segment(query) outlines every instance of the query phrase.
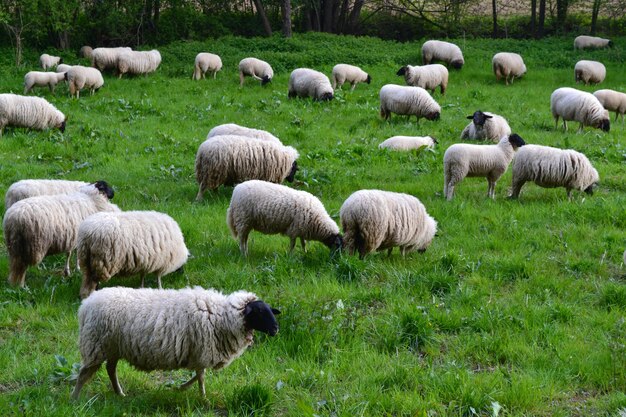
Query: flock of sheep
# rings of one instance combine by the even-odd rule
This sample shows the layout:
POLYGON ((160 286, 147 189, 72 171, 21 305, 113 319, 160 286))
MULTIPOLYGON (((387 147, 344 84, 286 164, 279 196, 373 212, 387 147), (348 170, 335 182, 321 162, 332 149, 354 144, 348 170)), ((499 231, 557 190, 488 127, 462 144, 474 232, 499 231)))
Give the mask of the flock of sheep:
MULTIPOLYGON (((141 370, 189 368, 196 373, 183 387, 187 387, 197 381, 203 396, 205 368, 219 369, 228 365, 251 344, 254 329, 274 336, 279 329, 275 316, 280 312, 244 290, 228 295, 198 287, 179 290, 162 290, 161 277, 183 267, 189 256, 180 227, 169 215, 152 211, 122 211, 109 201, 115 196, 112 188, 104 181, 21 180, 11 185, 6 194, 3 227, 10 264, 9 283, 24 287, 27 267, 40 263, 47 254, 68 253, 64 274, 70 274, 70 257, 75 250, 83 277, 80 294, 83 299, 79 314, 82 366, 72 397, 77 398, 82 388, 105 361, 114 392, 124 395, 116 374, 116 363, 122 358, 141 370), (108 288, 97 291, 99 284, 116 276, 141 275, 156 273, 159 289, 108 288)), ((317 196, 281 185, 284 180, 292 182, 298 169, 298 151, 268 132, 228 123, 214 127, 197 150, 195 165, 199 201, 207 190, 215 190, 221 185, 235 185, 225 220, 243 255, 248 255, 248 238, 251 231, 289 236, 291 251, 299 238, 304 251, 307 239, 321 242, 334 251, 343 249, 362 258, 371 252, 399 248, 402 254, 412 251, 425 251, 436 234, 437 224, 420 201, 411 195, 380 190, 358 190, 347 198, 339 211, 343 236, 317 196)), ((488 179, 488 196, 494 199, 496 183, 513 161, 512 198, 517 198, 525 182, 532 181, 543 187, 559 187, 591 193, 600 176, 581 152, 528 144, 512 130, 503 116, 476 110, 460 137, 465 140, 489 140, 497 143, 487 145, 460 143, 450 146, 443 155, 444 197, 450 200, 458 183, 466 177, 483 177, 488 179)), ((423 66, 404 65, 396 74, 404 77, 407 86, 387 84, 380 89, 380 115, 387 120, 392 113, 436 120, 441 116, 441 108, 432 95, 438 86, 444 95, 449 81, 447 66, 431 63, 438 60, 460 70, 465 61, 459 46, 440 41, 427 41, 422 48, 423 66)), ((92 67, 62 65, 60 58, 43 54, 40 61, 44 70, 56 67, 58 72, 30 72, 24 77, 25 95, 35 87, 54 87, 59 81, 68 81, 70 94, 78 98, 81 89, 98 90, 104 83, 101 71, 112 68, 119 74, 147 74, 156 70, 162 60, 158 51, 139 52, 126 48, 83 48, 81 54, 92 59, 92 67)), ((626 94, 604 89, 592 94, 569 88, 559 88, 551 95, 551 111, 555 121, 579 121, 581 130, 586 125, 608 131, 610 127, 608 109, 622 115, 626 112, 626 94)), ((353 90, 358 83, 371 83, 371 77, 358 67, 341 63, 333 68, 332 81, 323 73, 303 67, 292 71, 288 85, 288 97, 309 97, 320 101, 333 99, 335 89, 348 82, 353 90)), ((65 128, 66 116, 42 98, 0 93, 0 134, 6 125, 36 129, 65 128)), ((527 72, 521 55, 501 51, 492 60, 495 77, 509 83, 527 72)), ((241 86, 248 75, 266 85, 274 76, 270 64, 255 58, 245 58, 238 64, 241 86)), ((393 136, 379 146, 403 151, 438 144, 434 137, 393 136)), ((219 56, 202 52, 196 56, 192 78, 199 81, 208 71, 214 79, 223 66, 219 56)), ((576 81, 600 83, 607 74, 603 64, 580 60, 575 69, 576 81)), ((575 48, 608 46, 610 41, 589 37, 577 37, 575 48)))

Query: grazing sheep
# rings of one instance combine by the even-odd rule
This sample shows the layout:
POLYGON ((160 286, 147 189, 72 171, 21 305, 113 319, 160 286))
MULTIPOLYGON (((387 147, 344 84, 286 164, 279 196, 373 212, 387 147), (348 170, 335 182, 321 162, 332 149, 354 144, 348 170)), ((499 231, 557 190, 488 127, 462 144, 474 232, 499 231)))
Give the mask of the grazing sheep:
POLYGON ((271 141, 281 145, 283 144, 279 139, 267 131, 249 128, 232 123, 215 126, 217 127, 212 128, 207 137, 207 139, 213 137, 226 135, 237 136, 243 136, 262 140, 271 141))
POLYGON ((493 71, 498 82, 501 78, 505 78, 505 84, 509 85, 509 78, 512 85, 515 78, 521 78, 527 71, 522 56, 516 53, 505 52, 501 52, 493 55, 492 63, 493 71))
POLYGON ((426 147, 432 150, 438 142, 434 137, 430 136, 421 137, 415 136, 394 136, 387 139, 379 144, 379 148, 383 149, 384 148, 395 150, 401 150, 403 151, 408 150, 419 149, 423 147, 426 147))
POLYGON ((11 184, 5 195, 5 211, 9 209, 13 204, 21 200, 32 197, 45 195, 68 194, 78 192, 80 188, 88 184, 87 182, 79 181, 55 180, 33 179, 24 179, 11 184))
POLYGON ((478 110, 472 115, 466 117, 473 121, 465 127, 461 134, 461 139, 474 139, 479 140, 488 139, 494 141, 495 143, 499 142, 502 137, 510 135, 511 129, 505 119, 498 115, 491 113, 478 110))
POLYGON ((64 74, 55 72, 43 72, 31 71, 26 74, 24 78, 24 94, 28 94, 34 87, 48 87, 52 93, 54 93, 55 85, 64 80, 64 74))
POLYGON ((565 150, 546 146, 534 145, 526 145, 518 151, 513 162, 512 171, 512 189, 511 198, 518 198, 522 187, 528 181, 532 181, 541 187, 547 188, 562 187, 566 188, 568 198, 571 199, 571 193, 572 189, 583 191, 591 195, 594 187, 599 181, 599 174, 584 154, 573 150, 565 150))
POLYGON ((59 64, 56 69, 56 72, 59 73, 63 73, 69 71, 72 67, 71 65, 63 64, 59 64))
POLYGON ((118 78, 121 78, 126 73, 134 75, 145 75, 156 71, 161 62, 161 56, 158 50, 152 50, 150 51, 122 51, 118 56, 117 66, 118 78))
POLYGON ((180 227, 170 216, 154 211, 127 211, 125 212, 102 212, 91 215, 80 224, 77 237, 77 257, 83 277, 80 293, 81 298, 87 298, 96 288, 98 283, 107 281, 114 276, 127 276, 139 274, 141 278, 141 284, 143 288, 145 275, 153 273, 157 275, 158 287, 162 288, 161 277, 177 270, 185 264, 189 255, 180 227))
POLYGON ((301 97, 311 97, 316 101, 326 101, 334 99, 334 91, 329 79, 325 74, 308 68, 299 68, 291 72, 288 85, 288 98, 301 97))
POLYGON ((612 40, 591 36, 582 35, 575 38, 574 43, 574 49, 592 49, 608 47, 612 47, 614 42, 610 41, 612 40))
POLYGON ((79 51, 79 56, 83 58, 91 58, 93 52, 93 48, 90 46, 84 45, 86 46, 82 46, 79 51))
POLYGON ((313 240, 322 242, 333 251, 341 249, 342 239, 338 227, 328 214, 320 200, 308 192, 295 190, 285 186, 264 181, 252 180, 241 183, 234 188, 230 204, 227 213, 227 223, 233 237, 239 240, 240 250, 244 256, 248 256, 248 238, 250 231, 255 230, 267 234, 282 234, 290 237, 290 251, 293 251, 297 238, 300 238, 302 249, 306 251, 306 240, 313 240))
POLYGON ((239 68, 240 86, 243 86, 244 82, 245 76, 250 76, 257 80, 261 81, 261 86, 271 82, 274 74, 272 68, 269 63, 258 59, 250 57, 251 58, 245 58, 240 61, 238 68, 239 68))
POLYGON ((81 187, 80 191, 75 193, 32 197, 16 202, 6 211, 3 222, 3 228, 10 264, 9 283, 23 287, 25 283, 25 274, 28 266, 39 264, 45 256, 60 253, 68 253, 64 274, 69 276, 70 270, 69 265, 72 252, 75 248, 78 228, 81 222, 90 215, 100 211, 119 211, 116 205, 109 203, 114 194, 112 189, 104 180, 81 187))
POLYGON ((218 55, 210 53, 198 53, 195 59, 194 67, 194 71, 192 77, 193 80, 197 80, 204 79, 206 72, 211 72, 215 80, 217 72, 222 69, 222 63, 221 59, 218 55))
POLYGON ((444 95, 447 87, 449 74, 447 68, 440 64, 430 64, 432 65, 415 66, 407 65, 399 69, 396 75, 400 76, 404 76, 407 85, 420 87, 430 91, 431 95, 434 94, 435 89, 439 86, 442 95, 444 95))
POLYGON ((80 66, 81 65, 75 65, 66 72, 65 73, 65 78, 69 84, 69 88, 70 96, 79 99, 80 91, 85 88, 89 89, 91 95, 93 95, 95 91, 98 91, 104 84, 104 80, 101 72, 96 68, 80 66))
POLYGON ((343 204, 340 210, 340 215, 346 248, 351 255, 357 250, 361 259, 374 250, 381 251, 387 249, 390 256, 394 246, 398 246, 402 255, 415 250, 421 253, 429 246, 437 230, 437 222, 427 213, 423 204, 416 198, 407 194, 375 190, 361 190, 352 194, 343 204))
POLYGON ((567 120, 580 122, 579 133, 583 130, 584 126, 590 126, 601 129, 606 132, 610 132, 610 120, 608 111, 604 109, 599 100, 590 93, 567 87, 557 88, 552 94, 550 102, 551 111, 555 121, 555 129, 558 128, 559 116, 563 119, 564 130, 567 131, 567 120))
POLYGON ((180 387, 184 390, 197 381, 202 396, 205 396, 204 376, 206 368, 218 370, 226 367, 243 353, 253 342, 254 329, 274 336, 279 328, 275 316, 281 313, 262 301, 253 293, 238 291, 227 296, 213 289, 206 290, 200 287, 173 290, 137 289, 114 287, 97 291, 83 301, 78 311, 79 325, 79 346, 81 354, 81 368, 71 399, 77 399, 84 384, 90 380, 104 362, 115 393, 124 396, 116 374, 116 365, 121 358, 142 371, 184 369, 195 370, 195 375, 180 387))
POLYGON ((452 200, 455 186, 466 177, 486 177, 488 181, 488 197, 495 198, 495 186, 497 181, 506 171, 517 149, 525 145, 524 141, 518 134, 503 137, 497 145, 452 144, 446 151, 444 155, 444 195, 447 200, 452 200))
POLYGON ((66 116, 46 100, 42 98, 22 96, 13 94, 0 94, 0 136, 1 138, 5 126, 24 127, 39 130, 43 130, 53 128, 59 128, 63 134, 66 126, 66 116))
POLYGON ((356 66, 345 64, 338 64, 333 67, 332 74, 333 80, 332 85, 333 89, 337 88, 341 89, 343 84, 347 82, 351 84, 351 91, 353 91, 358 83, 364 82, 370 85, 372 77, 360 68, 356 66))
POLYGON ((111 69, 117 69, 118 65, 118 60, 120 53, 127 51, 131 51, 131 47, 118 47, 110 48, 100 47, 92 50, 91 61, 93 67, 103 71, 111 69))
POLYGON ((584 82, 585 85, 601 83, 605 79, 606 75, 606 70, 605 66, 601 63, 596 61, 582 60, 575 63, 575 82, 577 83, 580 81, 584 82))
POLYGON ((437 102, 432 98, 426 90, 420 87, 404 86, 388 84, 381 88, 380 93, 380 115, 386 120, 390 118, 392 112, 401 115, 406 115, 410 118, 411 115, 416 115, 418 123, 421 117, 425 117, 428 120, 438 120, 441 112, 441 108, 437 102))
POLYGON ((624 115, 626 112, 626 94, 612 90, 606 89, 595 91, 593 94, 599 101, 606 110, 611 111, 615 111, 615 121, 617 121, 619 115, 621 115, 622 124, 624 121, 624 115))
POLYGON ((52 68, 59 64, 63 63, 63 62, 62 58, 56 56, 52 56, 44 53, 40 57, 40 63, 45 72, 46 71, 50 68, 52 68))
POLYGON ((216 137, 212 137, 201 144, 197 152, 195 165, 196 177, 199 184, 199 191, 196 198, 199 202, 207 189, 213 190, 222 185, 232 185, 252 179, 258 179, 275 183, 279 183, 285 180, 292 182, 296 174, 298 153, 294 148, 275 143, 242 136, 223 135, 216 137))
POLYGON ((430 64, 435 60, 439 60, 456 69, 461 69, 464 64, 463 54, 458 46, 452 43, 435 40, 428 40, 422 46, 422 62, 424 66, 430 64))

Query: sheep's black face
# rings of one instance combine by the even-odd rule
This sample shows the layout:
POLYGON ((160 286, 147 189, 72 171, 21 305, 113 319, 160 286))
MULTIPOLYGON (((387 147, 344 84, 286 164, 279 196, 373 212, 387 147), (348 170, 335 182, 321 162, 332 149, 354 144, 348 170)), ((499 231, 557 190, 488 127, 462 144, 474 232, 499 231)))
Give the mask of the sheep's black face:
POLYGON ((248 303, 245 307, 244 312, 244 322, 246 328, 263 332, 273 336, 277 334, 279 327, 275 315, 281 314, 279 310, 272 308, 267 304, 260 300, 259 300, 248 303))
POLYGON ((430 136, 433 141, 434 144, 438 144, 439 143, 437 139, 433 136, 430 136))
POLYGON ((426 118, 427 119, 432 121, 433 120, 439 120, 440 116, 440 112, 434 112, 425 116, 426 118))
POLYGON ((597 183, 593 183, 584 190, 585 193, 589 195, 593 195, 594 190, 598 185, 597 183))
POLYGON ((66 120, 68 119, 66 119, 60 124, 59 129, 62 132, 60 133, 64 133, 66 126, 66 120))
POLYGON ((368 74, 366 81, 367 84, 370 84, 372 79, 371 78, 370 74, 369 76, 368 74))
POLYGON ((65 72, 64 75, 64 80, 67 81, 68 81, 68 72, 65 72))
POLYGON ((104 194, 109 200, 113 199, 114 195, 114 191, 113 188, 105 181, 101 180, 96 182, 93 185, 98 189, 100 193, 104 194))
POLYGON ((515 149, 525 145, 526 144, 524 140, 518 134, 512 133, 509 137, 509 141, 513 147, 515 149))
POLYGON ((602 131, 609 132, 610 130, 610 120, 608 119, 603 119, 596 128, 597 127, 601 129, 602 131))
POLYGON ((262 78, 261 85, 263 85, 263 86, 271 82, 271 77, 270 79, 267 75, 262 78))
POLYGON ((331 236, 322 242, 331 250, 331 254, 342 250, 344 244, 342 235, 341 234, 336 235, 331 236))
POLYGON ((463 66, 464 62, 459 60, 456 60, 451 62, 451 66, 455 69, 460 70, 463 66))
POLYGON ((469 116, 467 116, 467 119, 471 119, 472 120, 474 125, 479 126, 484 126, 484 125, 487 120, 492 118, 493 116, 488 115, 479 110, 476 110, 473 115, 469 116))
POLYGON ((298 168, 297 161, 294 161, 292 165, 291 169, 288 175, 285 179, 290 183, 294 181, 296 172, 297 172, 298 168))
POLYGON ((320 98, 319 101, 329 101, 333 99, 334 97, 332 92, 326 92, 328 93, 324 93, 320 98))
POLYGON ((63 64, 63 58, 60 58, 59 63, 59 64, 63 64))
POLYGON ((608 44, 609 47, 613 47, 614 44, 613 41, 609 41, 608 44))
MULTIPOLYGON (((399 76, 404 76, 406 74, 407 68, 408 67, 404 66, 397 71, 396 75, 399 76)), ((369 80, 369 77, 368 75, 368 79, 369 80)), ((368 83, 370 82, 368 81, 368 83)))

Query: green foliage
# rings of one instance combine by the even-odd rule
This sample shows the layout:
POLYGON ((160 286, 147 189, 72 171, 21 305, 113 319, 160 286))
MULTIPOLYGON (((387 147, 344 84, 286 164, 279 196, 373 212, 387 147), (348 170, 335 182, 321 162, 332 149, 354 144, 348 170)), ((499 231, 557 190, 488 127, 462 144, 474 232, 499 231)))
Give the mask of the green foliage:
POLYGON ((265 386, 258 384, 253 384, 238 388, 237 388, 230 399, 229 409, 237 416, 243 416, 248 417, 272 415, 271 411, 272 395, 270 390, 265 386))

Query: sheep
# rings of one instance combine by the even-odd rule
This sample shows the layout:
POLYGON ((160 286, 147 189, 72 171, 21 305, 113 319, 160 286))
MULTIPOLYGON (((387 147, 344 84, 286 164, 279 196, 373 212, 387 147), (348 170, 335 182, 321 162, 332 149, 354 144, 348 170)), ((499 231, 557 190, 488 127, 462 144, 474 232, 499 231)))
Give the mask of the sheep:
POLYGON ((371 82, 371 76, 360 68, 356 66, 345 64, 336 64, 332 70, 332 76, 333 80, 332 83, 333 90, 337 88, 341 89, 343 84, 348 81, 351 85, 351 91, 353 91, 358 83, 363 82, 370 84, 371 82))
POLYGON ((376 190, 360 190, 349 196, 340 208, 340 216, 346 247, 351 256, 357 250, 361 259, 374 250, 379 251, 387 249, 390 256, 394 247, 398 246, 402 255, 415 250, 422 253, 427 249, 436 233, 438 223, 427 213, 423 204, 416 198, 407 194, 376 190))
POLYGON ((278 138, 267 131, 249 128, 232 123, 219 125, 211 129, 206 139, 213 137, 226 135, 243 136, 262 140, 271 141, 281 145, 283 144, 278 138))
POLYGON ((512 190, 510 198, 518 199, 522 186, 528 181, 532 181, 543 188, 565 187, 570 200, 572 189, 583 191, 590 195, 594 194, 593 189, 599 181, 599 174, 584 154, 570 149, 565 150, 546 146, 534 145, 527 145, 518 151, 515 157, 512 168, 512 190))
POLYGON ((84 45, 86 46, 82 46, 79 51, 79 56, 83 58, 91 58, 93 52, 93 48, 90 46, 84 45))
POLYGON ((494 55, 492 59, 492 68, 498 82, 503 77, 505 80, 505 84, 509 85, 509 78, 512 85, 515 78, 519 78, 526 74, 527 70, 522 57, 518 53, 501 52, 494 55))
POLYGON ((144 51, 130 51, 121 51, 118 56, 117 65, 118 78, 121 79, 124 74, 143 75, 155 72, 161 63, 161 56, 158 50, 144 51))
POLYGON ((80 188, 88 184, 87 182, 79 181, 55 180, 33 179, 24 179, 11 184, 5 195, 5 210, 8 210, 12 205, 21 200, 32 197, 45 195, 68 194, 78 192, 80 188))
POLYGON ((125 276, 139 274, 141 278, 141 284, 143 288, 145 275, 152 273, 157 275, 158 287, 162 288, 161 277, 179 269, 186 263, 189 254, 179 225, 168 215, 154 211, 127 211, 125 212, 102 212, 91 215, 79 225, 77 239, 77 255, 80 268, 83 273, 83 279, 80 291, 80 298, 86 298, 95 290, 99 282, 107 281, 114 276, 125 276))
POLYGON ((626 112, 626 94, 612 90, 606 89, 595 91, 593 94, 599 101, 605 109, 611 111, 615 111, 615 122, 620 114, 621 116, 622 123, 624 123, 624 115, 626 112))
POLYGON ((606 70, 605 66, 601 63, 596 61, 582 60, 575 63, 575 82, 577 83, 580 81, 584 82, 585 85, 601 83, 605 79, 606 75, 606 70))
POLYGON ((71 65, 63 64, 59 64, 56 69, 56 72, 59 73, 63 73, 69 71, 72 67, 71 65))
POLYGON ((250 57, 251 58, 245 58, 240 61, 238 68, 239 68, 240 86, 243 86, 244 82, 245 76, 251 76, 255 79, 261 81, 261 86, 271 82, 274 74, 272 68, 269 63, 258 59, 250 57))
POLYGON ((422 57, 423 65, 431 64, 434 60, 438 60, 442 61, 456 69, 461 69, 464 64, 463 54, 458 46, 452 43, 435 40, 428 40, 422 46, 422 57))
POLYGON ((511 129, 506 120, 501 116, 492 113, 476 110, 473 115, 467 116, 467 119, 473 120, 464 129, 461 134, 461 139, 473 139, 480 140, 487 139, 497 143, 503 136, 507 136, 511 134, 511 129))
POLYGON ((53 94, 54 90, 57 83, 64 80, 64 74, 56 72, 47 72, 29 71, 24 77, 24 94, 28 94, 34 87, 48 87, 53 94))
POLYGON ((284 181, 293 182, 298 167, 296 161, 299 155, 293 147, 285 146, 276 143, 240 136, 225 135, 211 138, 202 143, 197 151, 195 166, 196 178, 199 184, 199 191, 195 200, 200 201, 206 189, 214 190, 222 184, 227 185, 233 185, 251 179, 258 179, 276 183, 284 181))
POLYGON ((118 58, 121 53, 127 51, 131 51, 131 47, 118 47, 110 48, 100 47, 92 50, 91 59, 92 67, 96 68, 102 71, 110 69, 117 69, 118 65, 118 58))
POLYGON ((218 55, 210 53, 198 53, 195 59, 194 67, 194 71, 192 77, 193 80, 197 80, 204 79, 206 72, 211 72, 215 80, 216 78, 216 73, 222 69, 222 63, 221 59, 218 55))
POLYGON ((420 87, 430 91, 431 95, 434 94, 435 89, 439 86, 442 95, 444 95, 447 87, 449 74, 447 68, 440 64, 430 64, 432 65, 414 66, 408 65, 404 66, 397 71, 396 75, 400 76, 404 76, 407 85, 420 87))
POLYGON ((394 136, 387 139, 379 144, 379 148, 383 149, 384 148, 395 150, 408 150, 419 149, 423 147, 427 147, 429 149, 433 149, 437 142, 436 138, 429 136, 422 137, 414 136, 394 136))
POLYGON ((518 135, 514 133, 509 136, 503 137, 498 144, 494 145, 453 144, 446 151, 444 155, 444 197, 449 201, 453 199, 455 185, 467 177, 486 177, 488 181, 488 197, 495 199, 495 186, 497 181, 506 171, 517 149, 525 145, 524 140, 518 135))
POLYGON ((288 86, 288 98, 301 97, 311 97, 316 101, 328 101, 334 99, 334 91, 329 79, 325 74, 308 68, 299 68, 292 71, 290 75, 288 86))
POLYGON ((580 122, 579 133, 583 130, 584 126, 590 126, 601 129, 606 132, 610 132, 610 120, 608 111, 604 109, 602 105, 598 99, 590 93, 567 87, 557 88, 552 94, 550 101, 551 112, 555 120, 555 129, 558 128, 559 116, 563 119, 564 130, 567 131, 567 120, 576 121, 580 122))
POLYGON ((587 49, 591 48, 591 49, 608 47, 612 47, 614 42, 610 41, 612 40, 591 36, 582 35, 575 38, 574 43, 574 49, 587 49))
POLYGON ((101 72, 96 68, 87 67, 76 65, 65 72, 65 78, 69 84, 69 88, 70 96, 78 99, 80 94, 80 90, 84 88, 88 88, 92 96, 96 90, 97 92, 104 84, 104 80, 101 72))
POLYGON ((76 246, 77 231, 80 224, 86 217, 99 211, 120 211, 116 206, 108 201, 113 198, 114 193, 112 188, 104 180, 81 187, 80 191, 75 193, 32 197, 16 202, 6 211, 3 222, 4 233, 10 265, 9 283, 25 287, 25 274, 28 266, 39 264, 45 256, 64 252, 68 254, 64 272, 66 276, 70 274, 69 265, 72 253, 76 246))
POLYGON ((306 251, 306 240, 313 240, 322 242, 334 252, 341 249, 343 241, 337 225, 328 214, 320 200, 308 192, 295 190, 285 186, 264 181, 250 180, 237 185, 234 189, 229 207, 227 211, 227 224, 233 237, 239 240, 239 245, 241 252, 244 256, 248 256, 248 238, 250 231, 255 230, 267 234, 282 234, 290 237, 290 252, 293 251, 297 238, 300 238, 302 249, 306 251))
POLYGON ((2 137, 3 131, 5 126, 24 127, 39 130, 43 130, 51 128, 58 128, 63 134, 66 126, 66 118, 64 114, 46 100, 39 97, 30 97, 11 94, 0 94, 0 137, 2 137))
POLYGON ((63 59, 60 57, 56 56, 52 56, 44 53, 40 57, 40 63, 45 72, 46 71, 50 68, 52 68, 59 64, 63 63, 63 59))
POLYGON ((441 112, 441 108, 437 102, 432 98, 426 90, 420 87, 404 86, 388 84, 382 87, 380 91, 380 114, 385 120, 389 119, 392 113, 409 116, 416 115, 418 123, 421 117, 425 117, 428 120, 438 120, 441 112))
POLYGON ((83 300, 78 312, 79 326, 79 347, 81 355, 81 366, 75 387, 71 395, 73 400, 78 399, 82 388, 93 376, 104 361, 115 394, 124 396, 116 374, 118 360, 123 359, 136 368, 143 371, 184 369, 195 370, 195 375, 180 388, 185 389, 197 381, 201 395, 205 396, 204 376, 206 368, 218 370, 226 367, 243 353, 253 343, 254 329, 274 337, 279 329, 276 317, 280 312, 259 299, 254 293, 239 290, 227 296, 215 290, 198 287, 175 290, 137 289, 114 287, 100 290, 83 300))

